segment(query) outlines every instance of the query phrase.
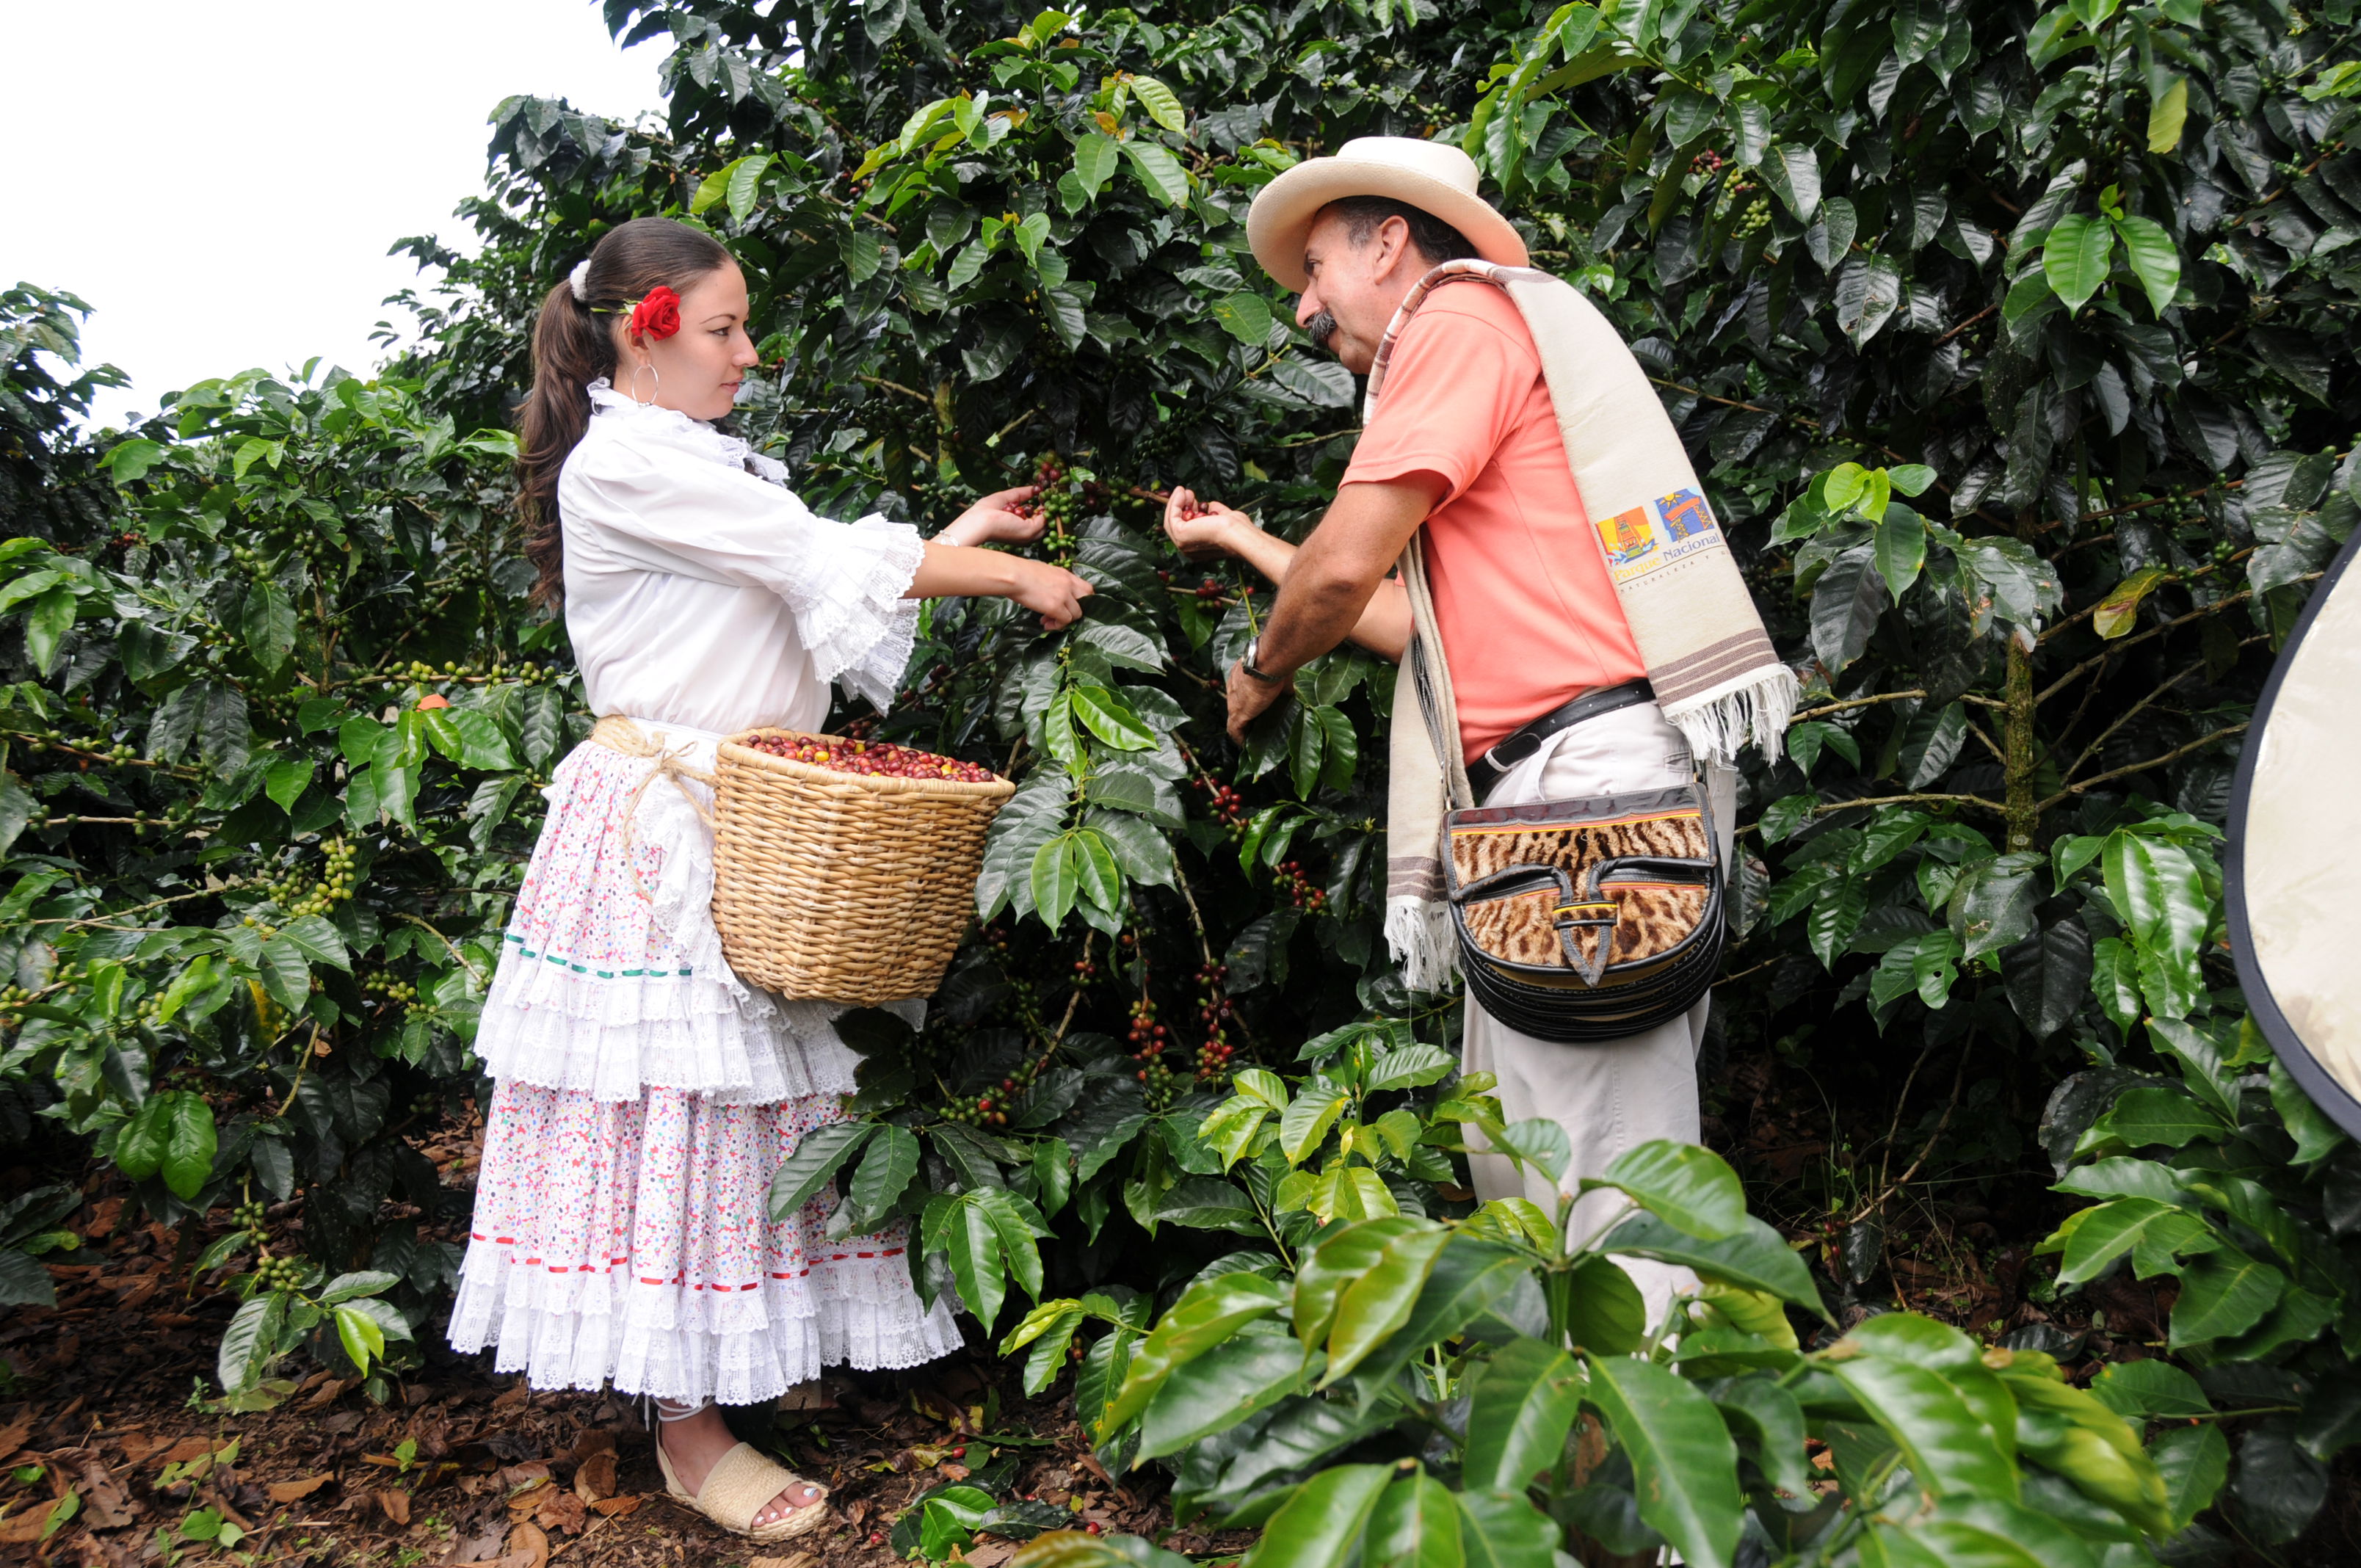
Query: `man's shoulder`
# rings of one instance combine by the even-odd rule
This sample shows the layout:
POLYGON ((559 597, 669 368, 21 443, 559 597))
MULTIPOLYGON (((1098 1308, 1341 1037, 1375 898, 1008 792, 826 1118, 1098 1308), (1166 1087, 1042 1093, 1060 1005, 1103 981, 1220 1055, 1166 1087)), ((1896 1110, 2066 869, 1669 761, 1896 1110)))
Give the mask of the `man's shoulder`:
POLYGON ((1422 302, 1402 331, 1406 339, 1414 334, 1426 339, 1500 340, 1538 362, 1537 351, 1520 309, 1504 290, 1473 275, 1438 287, 1422 302))

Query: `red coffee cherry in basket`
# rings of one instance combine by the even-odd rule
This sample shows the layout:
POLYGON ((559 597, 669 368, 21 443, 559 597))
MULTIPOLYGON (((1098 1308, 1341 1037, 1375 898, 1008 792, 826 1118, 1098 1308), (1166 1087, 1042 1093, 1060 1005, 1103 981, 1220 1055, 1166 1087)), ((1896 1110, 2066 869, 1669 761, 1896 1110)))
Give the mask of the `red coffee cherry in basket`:
POLYGON ((802 739, 774 735, 749 742, 753 749, 775 756, 851 774, 990 784, 995 775, 986 767, 890 743, 864 741, 837 737, 802 739))

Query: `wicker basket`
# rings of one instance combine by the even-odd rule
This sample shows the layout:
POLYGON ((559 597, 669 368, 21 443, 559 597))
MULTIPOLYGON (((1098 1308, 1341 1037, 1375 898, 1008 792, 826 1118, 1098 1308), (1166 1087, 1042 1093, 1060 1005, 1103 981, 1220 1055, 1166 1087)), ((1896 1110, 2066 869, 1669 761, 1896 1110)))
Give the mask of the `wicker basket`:
POLYGON ((864 1004, 931 995, 968 926, 987 828, 1016 786, 1001 777, 983 784, 851 774, 768 754, 746 743, 774 737, 825 742, 839 739, 767 728, 740 733, 718 745, 714 917, 730 967, 744 980, 789 998, 864 1004))

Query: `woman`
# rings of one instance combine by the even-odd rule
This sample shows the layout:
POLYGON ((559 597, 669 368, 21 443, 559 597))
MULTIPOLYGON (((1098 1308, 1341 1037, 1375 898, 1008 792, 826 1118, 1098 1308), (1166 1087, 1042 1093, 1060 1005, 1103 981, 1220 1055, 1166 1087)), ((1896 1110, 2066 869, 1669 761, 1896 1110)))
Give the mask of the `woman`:
POLYGON ((544 826, 485 1003, 477 1047, 496 1084, 450 1340, 462 1351, 497 1346, 497 1365, 543 1387, 613 1387, 655 1398, 658 1459, 671 1492, 730 1530, 771 1541, 822 1525, 822 1492, 731 1437, 715 1405, 765 1402, 832 1364, 900 1368, 944 1354, 961 1343, 947 1302, 918 1303, 900 1230, 829 1243, 825 1198, 780 1223, 768 1217, 769 1179, 810 1129, 840 1117, 854 1064, 822 1004, 790 1003, 743 984, 727 968, 712 923, 708 775, 719 737, 759 725, 813 730, 826 721, 831 681, 885 707, 911 655, 917 598, 958 594, 1009 597, 1055 628, 1073 621, 1090 586, 1060 567, 972 546, 1034 537, 1041 527, 1009 511, 1024 489, 987 497, 931 541, 874 515, 850 526, 816 518, 785 485, 785 470, 716 428, 758 356, 748 334, 747 285, 726 249, 700 230, 642 218, 611 230, 541 308, 520 461, 529 550, 547 600, 562 606, 598 730, 555 770, 544 826))

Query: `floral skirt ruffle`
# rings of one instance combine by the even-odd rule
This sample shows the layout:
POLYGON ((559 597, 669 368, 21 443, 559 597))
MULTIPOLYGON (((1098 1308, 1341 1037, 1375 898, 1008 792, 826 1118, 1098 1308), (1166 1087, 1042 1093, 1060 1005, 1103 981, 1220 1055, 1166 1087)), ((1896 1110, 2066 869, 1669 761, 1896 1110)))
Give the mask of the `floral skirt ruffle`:
MULTIPOLYGON (((776 1223, 767 1217, 770 1179, 810 1129, 840 1118, 854 1060, 831 1026, 836 1008, 785 1002, 739 982, 723 963, 710 921, 711 837, 672 774, 596 743, 579 746, 557 770, 549 810, 485 1007, 477 1047, 496 1083, 450 1341, 459 1350, 495 1348, 499 1371, 524 1371, 534 1387, 597 1388, 738 1404, 769 1399, 836 1363, 868 1368, 915 1366, 960 1346, 949 1301, 922 1306, 911 1284, 906 1238, 899 1229, 830 1244, 822 1234, 832 1194, 776 1223)), ((673 729, 688 766, 710 771, 713 737, 673 729)))

